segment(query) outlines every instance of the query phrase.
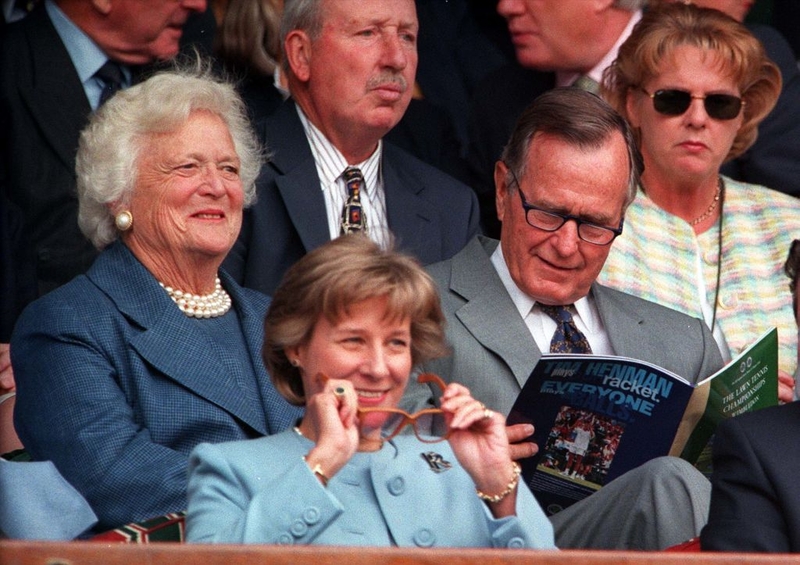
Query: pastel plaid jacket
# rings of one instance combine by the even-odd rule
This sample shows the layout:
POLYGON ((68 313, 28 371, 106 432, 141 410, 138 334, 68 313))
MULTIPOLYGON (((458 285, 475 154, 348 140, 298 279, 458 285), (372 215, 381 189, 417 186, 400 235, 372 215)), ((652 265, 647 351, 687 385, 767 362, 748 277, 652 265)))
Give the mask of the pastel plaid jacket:
MULTIPOLYGON (((793 312, 789 280, 782 271, 792 240, 800 237, 800 200, 760 186, 743 183, 724 177, 725 189, 723 208, 722 257, 719 294, 716 317, 733 357, 771 327, 778 327, 780 368, 793 375, 796 368, 798 334, 793 312)), ((703 318, 696 281, 697 265, 701 261, 706 300, 714 304, 716 285, 719 230, 715 227, 697 236, 687 222, 664 211, 640 191, 626 214, 623 234, 615 241, 598 281, 606 285, 658 303, 695 317, 703 318)))

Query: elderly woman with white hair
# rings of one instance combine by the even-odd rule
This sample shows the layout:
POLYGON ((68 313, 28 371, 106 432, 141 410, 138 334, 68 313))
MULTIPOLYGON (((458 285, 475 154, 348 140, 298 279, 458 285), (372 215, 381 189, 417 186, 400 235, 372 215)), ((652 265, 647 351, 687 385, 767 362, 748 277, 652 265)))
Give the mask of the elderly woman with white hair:
POLYGON ((96 531, 186 508, 187 457, 197 443, 252 438, 275 433, 292 425, 300 413, 275 391, 260 356, 267 297, 236 285, 219 267, 239 234, 244 206, 252 201, 263 154, 250 128, 244 106, 232 87, 199 70, 163 72, 114 96, 93 117, 81 137, 77 160, 80 228, 102 253, 88 272, 31 304, 17 323, 10 347, 18 391, 14 426, 33 460, 51 460, 63 476, 87 499, 98 518, 96 531))

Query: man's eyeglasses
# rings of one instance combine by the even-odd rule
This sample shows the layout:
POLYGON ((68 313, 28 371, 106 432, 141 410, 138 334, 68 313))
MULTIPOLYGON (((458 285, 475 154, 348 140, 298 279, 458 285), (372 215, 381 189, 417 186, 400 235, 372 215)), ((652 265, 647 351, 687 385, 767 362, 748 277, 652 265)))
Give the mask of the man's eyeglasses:
POLYGON ((643 92, 652 99, 655 110, 663 115, 676 116, 684 114, 690 106, 692 99, 700 99, 704 101, 704 108, 709 117, 719 120, 731 120, 738 116, 742 107, 746 102, 739 97, 727 94, 707 94, 703 96, 694 96, 689 92, 677 89, 658 90, 652 94, 640 87, 643 92))
POLYGON ((520 184, 513 170, 509 167, 513 180, 517 187, 527 223, 532 227, 549 232, 554 232, 558 230, 569 220, 575 221, 579 238, 591 244, 604 246, 611 244, 614 239, 622 233, 623 229, 624 217, 617 228, 602 226, 589 222, 577 216, 566 214, 562 214, 541 208, 528 203, 521 189, 520 184))
MULTIPOLYGON (((408 425, 412 426, 417 439, 425 443, 434 443, 442 441, 448 438, 450 434, 449 429, 446 424, 443 410, 436 408, 424 409, 413 414, 409 414, 398 408, 358 408, 359 431, 362 438, 373 436, 379 427, 381 431, 381 439, 386 440, 394 438, 408 425), (438 432, 446 430, 443 434, 438 432)), ((437 375, 430 373, 421 373, 416 382, 423 383, 434 383, 442 392, 446 386, 443 380, 437 375)))

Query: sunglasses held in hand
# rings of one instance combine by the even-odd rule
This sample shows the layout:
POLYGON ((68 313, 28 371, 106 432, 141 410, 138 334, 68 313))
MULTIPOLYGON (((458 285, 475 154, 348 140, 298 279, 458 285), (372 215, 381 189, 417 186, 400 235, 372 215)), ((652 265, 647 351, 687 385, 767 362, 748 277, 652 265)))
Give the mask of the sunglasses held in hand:
MULTIPOLYGON (((375 428, 371 423, 376 416, 381 422, 381 439, 390 440, 396 436, 407 426, 412 426, 417 439, 425 443, 436 443, 447 439, 450 433, 444 418, 444 412, 437 408, 424 409, 412 414, 397 408, 358 408, 358 414, 361 437, 366 437, 375 432, 375 428)), ((431 373, 421 373, 417 379, 417 383, 433 383, 443 392, 446 385, 440 377, 431 373)))
POLYGON ((658 90, 652 94, 643 88, 639 88, 653 100, 654 109, 663 115, 676 116, 684 114, 688 109, 693 99, 700 99, 704 101, 704 108, 709 117, 719 120, 731 120, 738 116, 742 107, 746 102, 740 98, 729 94, 707 94, 703 96, 694 96, 689 92, 677 89, 670 89, 658 90))
MULTIPOLYGON (((425 443, 435 443, 448 439, 450 432, 446 424, 443 411, 437 408, 423 409, 411 415, 400 408, 376 408, 358 408, 359 432, 362 438, 374 437, 375 432, 380 430, 381 440, 388 440, 394 438, 407 426, 411 425, 418 440, 425 443)), ((432 373, 421 373, 417 379, 418 384, 433 383, 443 392, 446 386, 444 382, 439 376, 432 373)), ((329 377, 321 373, 317 376, 323 383, 328 381, 329 377)))

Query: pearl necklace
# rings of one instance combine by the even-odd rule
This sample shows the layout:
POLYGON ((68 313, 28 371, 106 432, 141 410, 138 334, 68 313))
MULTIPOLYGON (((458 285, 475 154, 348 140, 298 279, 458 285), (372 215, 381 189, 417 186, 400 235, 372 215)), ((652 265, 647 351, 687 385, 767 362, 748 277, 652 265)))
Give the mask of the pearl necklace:
POLYGON ((230 310, 232 303, 231 299, 228 293, 222 288, 220 278, 215 278, 215 289, 212 293, 205 295, 195 295, 190 293, 177 290, 165 285, 159 281, 160 286, 163 288, 183 313, 190 317, 201 318, 207 318, 218 317, 225 314, 230 310))
POLYGON ((723 185, 721 177, 718 180, 718 181, 713 201, 705 212, 690 222, 688 223, 692 226, 694 226, 709 218, 716 209, 719 203, 723 185))

